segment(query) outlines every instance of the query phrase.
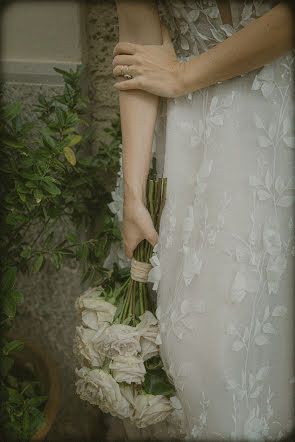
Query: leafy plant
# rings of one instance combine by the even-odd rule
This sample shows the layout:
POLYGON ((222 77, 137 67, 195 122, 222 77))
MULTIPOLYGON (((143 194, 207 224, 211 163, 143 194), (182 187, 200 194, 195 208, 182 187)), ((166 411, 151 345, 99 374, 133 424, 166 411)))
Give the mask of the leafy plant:
POLYGON ((0 133, 1 208, 0 227, 2 235, 0 246, 1 280, 0 296, 1 307, 0 320, 0 371, 2 376, 0 391, 3 404, 1 411, 6 418, 5 428, 14 428, 18 436, 24 439, 28 436, 28 427, 35 431, 43 422, 34 404, 39 403, 34 395, 26 400, 16 385, 17 381, 11 374, 14 359, 9 356, 24 347, 21 341, 8 342, 4 334, 10 329, 17 310, 17 304, 24 301, 24 294, 15 288, 18 274, 23 273, 33 275, 42 270, 46 262, 51 261, 59 271, 65 260, 73 259, 82 262, 83 274, 82 282, 89 280, 90 284, 105 284, 114 288, 117 280, 122 281, 127 275, 127 271, 115 265, 111 271, 102 267, 112 242, 121 243, 121 237, 117 217, 112 214, 107 205, 112 199, 111 195, 120 165, 121 131, 119 114, 98 140, 93 140, 94 134, 84 116, 87 112, 88 98, 82 95, 79 79, 85 67, 84 63, 74 72, 54 68, 64 79, 64 93, 48 98, 40 94, 33 111, 36 115, 34 121, 24 122, 22 115, 22 103, 15 102, 1 106, 0 133), (86 148, 92 140, 98 143, 98 153, 88 156, 84 153, 86 148), (99 232, 93 233, 98 216, 102 224, 99 232), (58 223, 63 224, 63 238, 56 228, 58 223), (109 135, 112 141, 108 145, 102 140, 109 135))

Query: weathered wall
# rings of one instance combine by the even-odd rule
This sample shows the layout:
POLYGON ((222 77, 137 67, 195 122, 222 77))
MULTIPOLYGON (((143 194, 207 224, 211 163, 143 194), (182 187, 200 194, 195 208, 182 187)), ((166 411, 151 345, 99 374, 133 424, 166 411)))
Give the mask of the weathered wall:
POLYGON ((92 122, 97 134, 103 134, 103 128, 107 127, 112 119, 116 117, 116 112, 119 112, 119 94, 117 89, 112 86, 117 81, 113 75, 112 60, 114 47, 118 41, 118 20, 115 0, 93 1, 87 3, 87 15, 86 19, 87 45, 88 51, 87 55, 88 77, 88 92, 91 103, 92 122))

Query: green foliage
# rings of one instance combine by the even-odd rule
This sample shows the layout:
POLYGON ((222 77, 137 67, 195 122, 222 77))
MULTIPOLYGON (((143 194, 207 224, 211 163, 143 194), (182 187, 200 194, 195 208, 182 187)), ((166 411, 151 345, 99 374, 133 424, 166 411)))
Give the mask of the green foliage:
MULTIPOLYGON (((121 130, 119 113, 99 140, 94 140, 94 132, 84 118, 90 100, 81 93, 80 77, 85 67, 85 63, 74 72, 54 68, 64 79, 64 93, 48 98, 41 94, 32 109, 36 117, 33 121, 25 122, 22 116, 22 103, 16 102, 2 105, 0 109, 0 161, 1 183, 0 193, 1 207, 0 227, 2 236, 0 244, 1 283, 0 292, 0 324, 1 336, 8 332, 17 310, 17 304, 24 301, 23 293, 15 289, 18 273, 25 273, 33 276, 42 270, 48 261, 52 261, 58 272, 66 260, 72 259, 80 261, 83 267, 82 283, 88 280, 90 285, 103 283, 114 288, 115 282, 125 277, 125 273, 115 266, 113 270, 104 269, 103 264, 112 242, 121 242, 121 236, 117 217, 113 216, 107 204, 112 201, 111 192, 115 185, 119 166, 121 130), (70 227, 61 240, 57 238, 55 226, 58 222, 70 227), (87 156, 85 150, 90 142, 96 142, 98 149, 96 154, 87 156), (80 228, 85 227, 88 239, 81 239, 80 228), (98 217, 101 225, 99 232, 93 234, 98 217), (34 232, 34 239, 28 240, 27 232, 34 232), (102 140, 108 135, 112 141, 108 144, 102 140)), ((12 439, 13 428, 16 437, 26 441, 43 423, 42 413, 36 405, 40 401, 33 395, 29 401, 21 399, 20 393, 12 392, 10 371, 13 367, 13 359, 8 356, 12 353, 21 350, 21 344, 17 342, 7 343, 3 337, 0 350, 0 369, 2 376, 0 383, 0 394, 3 399, 1 426, 6 429, 12 439)))
POLYGON ((145 375, 144 382, 143 386, 146 393, 157 395, 169 395, 175 392, 175 388, 173 384, 169 380, 166 373, 163 368, 163 364, 160 357, 155 356, 155 357, 149 359, 145 361, 146 374, 145 375))
POLYGON ((43 383, 35 379, 34 375, 29 368, 25 368, 15 363, 14 359, 6 355, 22 350, 23 346, 23 342, 18 340, 9 341, 2 339, 1 344, 3 352, 0 359, 0 370, 2 379, 0 391, 1 398, 0 405, 0 420, 1 434, 7 441, 14 440, 30 441, 35 432, 46 424, 43 412, 44 404, 48 398, 47 392, 43 383))

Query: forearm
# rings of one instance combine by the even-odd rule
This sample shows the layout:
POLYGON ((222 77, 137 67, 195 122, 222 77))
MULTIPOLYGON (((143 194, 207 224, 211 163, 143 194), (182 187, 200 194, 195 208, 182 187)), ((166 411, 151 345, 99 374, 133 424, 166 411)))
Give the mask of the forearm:
POLYGON ((243 74, 259 68, 290 51, 294 46, 294 18, 290 8, 285 3, 280 3, 265 14, 211 49, 199 55, 184 63, 183 70, 183 90, 184 94, 188 93, 243 74))
MULTIPOLYGON (((139 199, 145 202, 145 197, 146 183, 149 170, 154 132, 158 109, 159 97, 141 90, 131 90, 127 91, 119 91, 119 98, 121 122, 123 151, 122 158, 124 185, 124 199, 139 199)), ((119 40, 142 44, 162 44, 162 39, 158 12, 155 4, 141 0, 117 0, 117 7, 119 23, 119 40)), ((126 81, 126 80, 120 77, 120 81, 126 81)))

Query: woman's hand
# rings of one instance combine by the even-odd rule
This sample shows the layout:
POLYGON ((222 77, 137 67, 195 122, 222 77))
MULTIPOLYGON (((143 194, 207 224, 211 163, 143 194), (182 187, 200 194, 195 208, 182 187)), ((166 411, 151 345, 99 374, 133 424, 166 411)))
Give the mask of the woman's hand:
MULTIPOLYGON (((118 89, 124 91, 132 89, 141 89, 158 96, 171 98, 183 95, 183 75, 184 63, 179 63, 166 25, 161 24, 163 43, 162 45, 144 45, 127 42, 120 42, 114 47, 113 71, 114 75, 120 77, 121 75, 121 65, 126 69, 126 64, 128 67, 128 71, 134 78, 126 80, 122 75, 123 80, 113 85, 118 89)), ((123 72, 128 73, 124 70, 123 72)))
POLYGON ((158 241, 158 234, 154 227, 150 214, 143 202, 139 201, 130 201, 126 199, 124 200, 123 213, 122 237, 125 248, 126 256, 131 259, 133 257, 133 253, 138 244, 145 238, 153 247, 158 241))

